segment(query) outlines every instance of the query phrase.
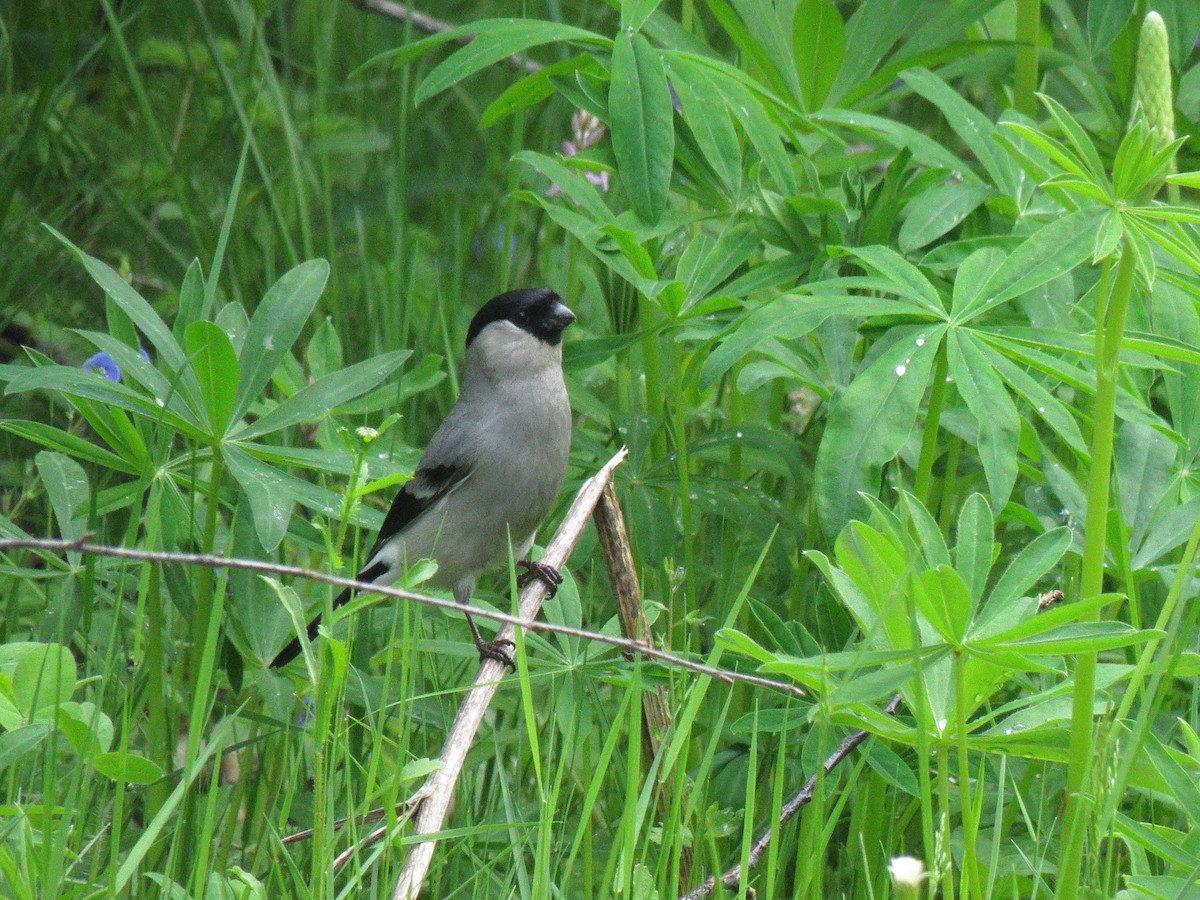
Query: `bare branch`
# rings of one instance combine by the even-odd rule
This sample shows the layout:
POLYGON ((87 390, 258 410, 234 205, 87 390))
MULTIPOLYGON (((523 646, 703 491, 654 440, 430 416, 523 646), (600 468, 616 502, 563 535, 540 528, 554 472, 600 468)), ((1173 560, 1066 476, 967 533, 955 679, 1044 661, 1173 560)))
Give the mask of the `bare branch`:
MULTIPOLYGON (((415 28, 434 34, 450 31, 454 26, 404 4, 390 0, 350 0, 353 4, 365 10, 373 12, 398 21, 410 21, 415 28)), ((543 69, 541 64, 529 59, 523 59, 516 54, 508 58, 514 68, 523 68, 526 73, 532 74, 543 69)), ((450 39, 454 44, 467 45, 476 35, 464 35, 450 39)))
MULTIPOLYGON (((414 836, 431 835, 441 830, 455 786, 476 732, 505 672, 505 662, 490 658, 481 660, 473 686, 463 699, 439 756, 441 767, 430 774, 411 799, 418 807, 414 823, 414 836)), ((623 448, 603 468, 584 483, 554 536, 541 556, 541 562, 556 568, 564 567, 614 469, 624 460, 627 451, 623 448)), ((437 845, 433 839, 412 845, 392 893, 393 900, 414 900, 420 891, 437 845)), ((518 608, 522 619, 531 620, 536 617, 547 594, 547 585, 540 580, 534 579, 520 592, 518 608)), ((515 631, 511 624, 505 624, 497 635, 497 640, 510 639, 515 631)))
MULTIPOLYGON (((606 485, 595 510, 594 517, 600 544, 609 572, 623 634, 648 646, 653 644, 650 627, 642 602, 642 596, 623 515, 611 482, 606 485)), ((672 719, 667 702, 667 692, 665 686, 645 690, 642 700, 642 749, 644 770, 651 771, 662 741, 670 728, 672 719)), ((688 885, 692 863, 692 847, 682 846, 678 876, 680 890, 688 885)), ((661 790, 658 797, 660 819, 668 815, 669 796, 661 790)), ((673 777, 671 771, 658 771, 659 784, 669 783, 673 777)))
MULTIPOLYGON (((847 736, 824 762, 821 769, 808 778, 802 788, 783 804, 777 826, 770 826, 762 832, 751 847, 748 858, 748 870, 753 870, 770 844, 776 827, 782 828, 797 812, 811 801, 818 778, 822 775, 827 775, 871 735, 866 730, 859 730, 847 736)), ((716 887, 716 877, 711 875, 708 879, 680 898, 680 900, 699 900, 712 894, 716 887)), ((736 891, 742 878, 742 868, 740 862, 720 875, 721 884, 727 889, 736 891)), ((901 701, 900 694, 895 694, 883 710, 888 715, 894 715, 901 701)))
MULTIPOLYGON (((173 563, 248 570, 264 574, 306 579, 339 587, 349 587, 450 611, 463 612, 464 608, 455 601, 287 565, 258 560, 209 554, 142 550, 134 548, 95 544, 85 538, 78 539, 0 538, 0 553, 16 549, 28 549, 52 552, 73 552, 160 564, 173 563)), ((468 610, 475 618, 486 618, 532 631, 541 631, 605 643, 661 661, 666 664, 698 672, 726 683, 741 681, 803 697, 803 691, 796 686, 762 677, 713 667, 642 644, 634 640, 543 621, 531 621, 509 613, 472 606, 468 610)))

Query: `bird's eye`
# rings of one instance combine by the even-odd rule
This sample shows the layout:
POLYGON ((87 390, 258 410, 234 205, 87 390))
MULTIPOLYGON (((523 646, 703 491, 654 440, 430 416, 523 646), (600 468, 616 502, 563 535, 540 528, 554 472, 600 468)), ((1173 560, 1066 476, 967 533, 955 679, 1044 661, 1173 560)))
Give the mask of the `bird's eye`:
POLYGON ((517 319, 521 322, 525 322, 529 321, 530 315, 529 310, 521 310, 517 315, 517 319))

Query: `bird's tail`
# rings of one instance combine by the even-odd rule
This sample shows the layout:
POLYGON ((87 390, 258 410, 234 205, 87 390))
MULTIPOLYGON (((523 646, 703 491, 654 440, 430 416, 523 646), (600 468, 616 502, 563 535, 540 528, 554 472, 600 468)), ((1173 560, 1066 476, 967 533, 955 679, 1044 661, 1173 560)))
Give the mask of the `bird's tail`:
MULTIPOLYGON (((276 668, 284 666, 301 654, 302 644, 299 637, 294 637, 277 655, 271 663, 271 667, 276 668)), ((318 615, 309 622, 307 628, 307 639, 310 643, 315 640, 318 634, 322 616, 318 615)), ((345 588, 332 603, 332 608, 336 609, 345 604, 352 598, 353 592, 351 588, 345 588)))

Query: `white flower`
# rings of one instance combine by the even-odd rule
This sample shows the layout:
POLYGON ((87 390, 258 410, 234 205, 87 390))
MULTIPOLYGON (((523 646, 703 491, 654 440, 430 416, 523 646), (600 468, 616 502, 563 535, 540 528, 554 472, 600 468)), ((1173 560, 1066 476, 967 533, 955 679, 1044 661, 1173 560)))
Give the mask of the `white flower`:
POLYGON ((909 896, 916 897, 918 890, 927 876, 925 865, 923 861, 917 858, 909 856, 898 856, 892 858, 889 864, 889 872, 897 889, 898 896, 905 897, 909 896))

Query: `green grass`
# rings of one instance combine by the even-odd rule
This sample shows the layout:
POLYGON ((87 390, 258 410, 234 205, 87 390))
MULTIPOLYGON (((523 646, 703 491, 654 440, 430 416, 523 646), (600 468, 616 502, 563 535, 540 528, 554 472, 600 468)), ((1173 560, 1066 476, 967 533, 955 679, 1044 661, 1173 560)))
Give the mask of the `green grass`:
MULTIPOLYGON (((478 25, 479 43, 366 64, 424 35, 351 3, 101 2, 0 9, 0 326, 0 537, 63 536, 149 550, 208 551, 348 574, 456 393, 465 325, 480 303, 508 286, 548 284, 580 315, 565 351, 576 429, 568 482, 544 540, 579 483, 623 444, 632 451, 616 480, 656 642, 701 661, 796 682, 806 698, 631 660, 601 642, 530 633, 467 759, 426 886, 426 897, 669 897, 747 859, 754 840, 843 738, 861 728, 873 736, 813 787, 813 798, 775 837, 737 896, 891 897, 890 858, 923 859, 926 897, 1190 897, 1199 890, 1196 558, 1200 516, 1200 235, 1196 191, 1197 149, 1200 23, 1186 3, 1165 4, 1178 147, 1162 148, 1132 106, 1141 3, 1126 14, 1064 0, 890 6, 885 3, 454 3, 424 9, 458 24, 524 15, 525 25, 478 25), (610 127, 579 159, 558 155, 580 104, 610 127), (654 689, 674 715, 667 734, 645 734, 641 708, 654 689), (121 386, 79 367, 99 349, 121 362, 121 386), (513 51, 556 66, 551 82, 507 64, 513 51), (1065 602, 1037 613, 1037 597, 1054 588, 1065 602), (609 169, 607 192, 584 175, 609 169)), ((243 571, 18 550, 0 556, 0 888, 4 896, 388 897, 411 840, 408 825, 367 847, 365 811, 396 806, 420 784, 474 672, 475 654, 460 616, 364 597, 314 650, 319 677, 264 668, 305 612, 329 603, 328 585, 267 580, 243 571)), ((590 530, 546 619, 615 632, 608 574, 590 530)), ((506 577, 483 580, 476 603, 510 610, 506 577)))

